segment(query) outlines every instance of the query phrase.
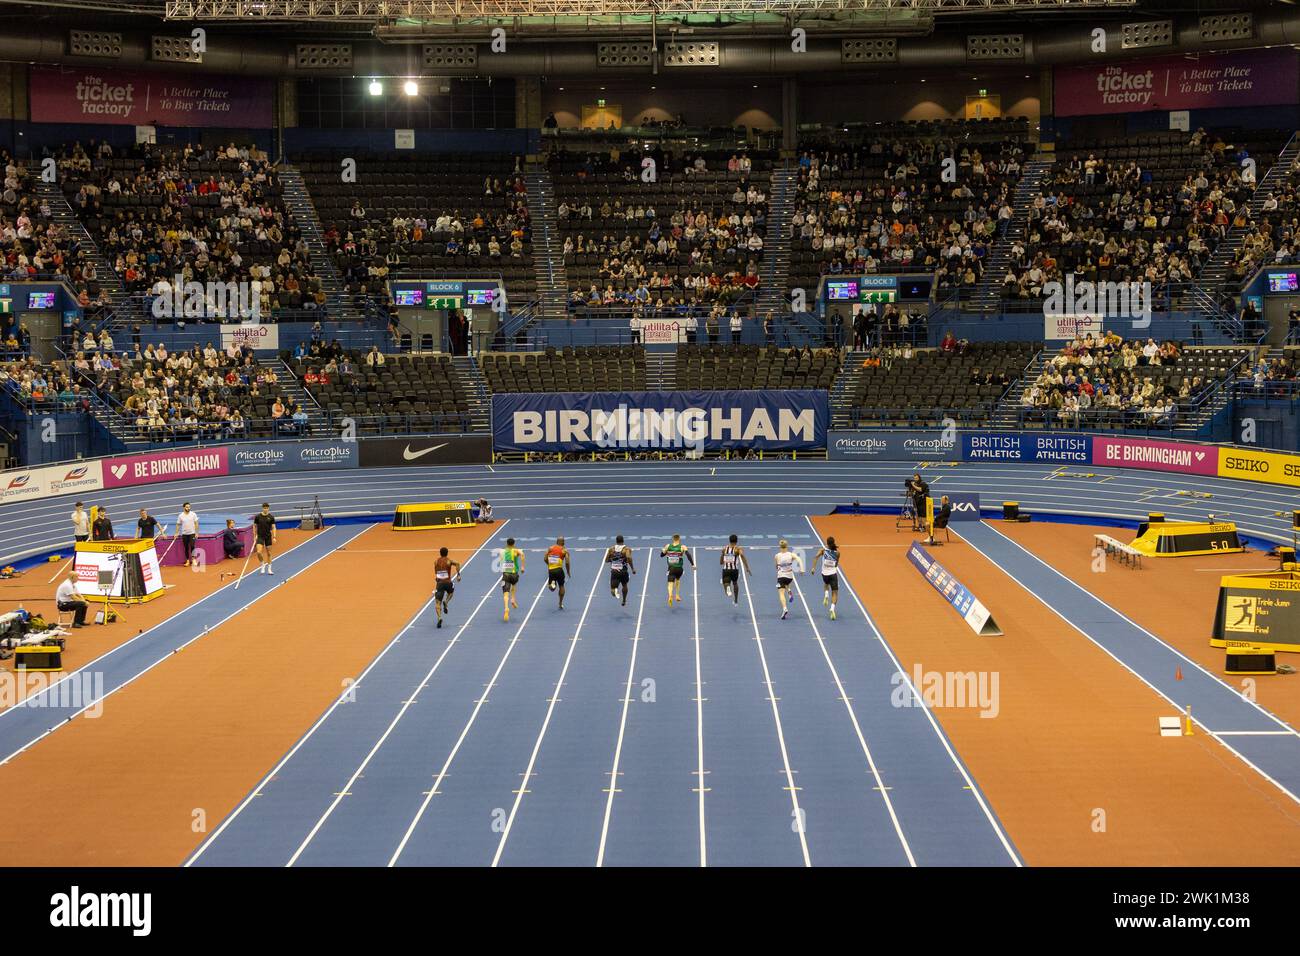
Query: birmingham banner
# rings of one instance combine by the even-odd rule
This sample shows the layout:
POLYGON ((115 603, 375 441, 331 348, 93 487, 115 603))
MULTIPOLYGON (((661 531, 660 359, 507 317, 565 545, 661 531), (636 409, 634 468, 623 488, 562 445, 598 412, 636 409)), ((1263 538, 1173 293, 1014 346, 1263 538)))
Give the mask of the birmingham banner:
POLYGON ((554 452, 753 449, 758 450, 799 450, 825 447, 829 417, 828 393, 815 390, 728 390, 714 391, 502 394, 492 395, 493 446, 497 452, 554 452))

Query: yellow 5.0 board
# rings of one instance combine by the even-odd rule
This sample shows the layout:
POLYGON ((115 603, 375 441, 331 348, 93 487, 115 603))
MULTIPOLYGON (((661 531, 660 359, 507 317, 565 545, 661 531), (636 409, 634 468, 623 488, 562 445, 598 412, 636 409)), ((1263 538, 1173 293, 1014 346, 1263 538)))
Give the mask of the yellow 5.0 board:
POLYGON ((476 523, 473 518, 472 502, 467 501, 447 502, 399 504, 396 509, 392 528, 396 530, 419 530, 432 528, 472 526, 476 523))
POLYGON ((1270 647, 1278 651, 1300 652, 1300 573, 1293 571, 1275 571, 1253 574, 1222 576, 1211 647, 1227 647, 1243 642, 1270 647))
POLYGON ((1146 556, 1165 557, 1241 552, 1245 550, 1239 540, 1235 523, 1181 522, 1154 521, 1140 525, 1138 537, 1132 542, 1132 546, 1146 556))

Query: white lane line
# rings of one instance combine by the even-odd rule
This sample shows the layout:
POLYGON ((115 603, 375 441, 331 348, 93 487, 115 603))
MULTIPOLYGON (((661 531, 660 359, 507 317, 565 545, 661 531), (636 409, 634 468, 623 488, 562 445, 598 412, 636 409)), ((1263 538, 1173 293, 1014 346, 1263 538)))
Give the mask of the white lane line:
POLYGON ((544 580, 523 620, 515 632, 489 681, 478 700, 468 720, 434 780, 434 784, 426 794, 422 803, 386 866, 393 867, 405 848, 445 777, 460 748, 467 737, 479 713, 486 702, 513 650, 517 645, 530 618, 541 598, 549 590, 544 580))
POLYGON ((498 867, 519 808, 534 770, 535 764, 556 705, 560 698, 560 694, 594 596, 594 592, 604 570, 603 565, 596 569, 587 600, 570 643, 562 668, 551 695, 546 713, 533 747, 531 754, 505 825, 497 848, 492 860, 491 867, 498 867))
MULTIPOLYGON (((1035 598, 1069 626, 1109 656, 1118 664, 1159 696, 1181 711, 1183 706, 1170 697, 1148 680, 1133 667, 1122 660, 1115 654, 1081 627, 1066 617, 1064 613, 1054 607, 1044 598, 1032 589, 981 549, 971 540, 962 536, 959 531, 959 536, 965 541, 976 551, 982 555, 992 564, 997 567, 1012 580, 1016 582, 1020 587, 1035 598)), ((1242 762, 1255 771, 1266 780, 1271 783, 1297 803, 1300 803, 1300 796, 1287 789, 1283 784, 1275 779, 1266 772, 1220 738, 1216 736, 1222 746, 1239 758, 1242 762)), ((1179 654, 1177 655, 1188 661, 1189 665, 1208 674, 1197 664, 1179 654)), ((1192 719, 1208 733, 1212 732, 1194 715, 1192 719)), ((1282 722, 1261 708, 1256 708, 1280 724, 1282 722)), ((1289 736, 1294 735, 1294 730, 1283 735, 1289 736)), ((1005 538, 997 529, 990 529, 1005 538)), ((1235 694, 1227 685, 1222 685, 1226 689, 1235 694)), ((1132 624, 1136 628, 1143 631, 1138 625, 1132 624)), ((1212 679, 1217 680, 1213 675, 1209 675, 1212 679)), ((1080 588, 1086 595, 1086 590, 1080 588)), ((1007 540, 1016 543, 1007 537, 1007 540)))
MULTIPOLYGON (((1214 674, 1151 631, 1143 627, 1119 610, 1106 604, 1086 589, 1013 539, 986 522, 980 522, 987 528, 1013 545, 1027 556, 1092 600, 1102 606, 1203 674, 1279 726, 1288 734, 1300 737, 1300 732, 1254 701, 1244 697, 1214 674)), ((1046 603, 1036 592, 1039 602, 1046 603)), ((1053 611, 1064 618, 1060 611, 1053 611)), ((997 564, 992 558, 988 558, 992 563, 997 564)))
MULTIPOLYGON (((287 583, 333 553, 332 549, 314 559, 298 571, 280 580, 267 591, 254 597, 220 620, 167 652, 160 658, 81 708, 35 737, 0 761, 1 767, 83 713, 100 704, 115 693, 123 689, 178 653, 223 625, 263 598, 272 595, 279 585, 287 583)), ((89 664, 73 673, 84 672, 89 664)))
MULTIPOLYGON (((604 814, 596 863, 597 868, 603 866, 613 802, 617 787, 622 748, 624 740, 635 672, 635 667, 646 598, 649 588, 649 578, 643 587, 634 634, 632 638, 632 649, 622 705, 620 723, 610 777, 606 806, 604 814)), ((654 547, 647 548, 646 570, 653 565, 654 547)))
MULTIPOLYGON (((340 705, 354 697, 358 688, 369 674, 387 654, 416 623, 432 603, 430 598, 366 667, 354 682, 341 692, 330 706, 274 767, 254 788, 186 862, 185 867, 192 865, 203 853, 261 792, 268 782, 276 777, 295 755, 330 717, 340 705)), ((494 537, 490 537, 465 561, 466 568, 482 550, 494 541, 494 537)), ((496 587, 495 581, 489 594, 493 593, 496 587)), ((408 699, 413 699, 415 695, 411 694, 408 699)))
POLYGON ((1291 736, 1290 732, 1286 731, 1207 731, 1215 737, 1223 736, 1291 736))
MULTIPOLYGON (((924 704, 924 698, 899 660, 845 575, 841 575, 841 584, 859 608, 877 641, 888 657, 910 692, 914 701, 922 703, 921 710, 944 749, 965 782, 966 789, 972 794, 1009 857, 1018 868, 1023 864, 1003 829, 964 765, 958 757, 940 726, 929 705, 924 704)), ((806 521, 818 540, 820 546, 824 546, 824 542, 810 517, 805 516, 806 521)))
MULTIPOLYGON (((174 621, 177 616, 184 614, 198 607, 229 588, 233 588, 234 581, 220 586, 217 589, 177 612, 172 616, 150 627, 139 634, 110 649, 73 671, 60 675, 59 679, 38 692, 0 711, 0 719, 48 693, 55 691, 59 682, 87 670, 101 661, 122 650, 137 641, 147 637, 154 631, 174 621)), ((312 535, 282 553, 281 559, 314 540, 320 535, 312 535)), ((332 526, 323 530, 320 534, 324 534, 338 526, 332 526)))
POLYGON ((701 655, 701 640, 699 624, 699 611, 698 564, 692 564, 692 574, 694 633, 693 637, 696 681, 697 749, 698 810, 700 845, 700 867, 707 867, 707 851, 705 817, 705 794, 707 790, 704 765, 703 696, 701 655))
MULTIPOLYGON (((488 599, 496 594, 498 582, 493 581, 466 620, 447 644, 419 684, 408 696, 397 713, 329 805, 286 863, 286 867, 294 866, 303 853, 356 782, 418 697, 424 690, 448 654, 488 599)), ((425 603, 402 633, 414 626, 417 620, 425 614, 433 602, 432 598, 425 603)))
POLYGON ((871 773, 876 783, 875 789, 880 793, 903 850, 910 866, 916 867, 917 863, 902 828, 888 791, 868 745, 849 697, 830 655, 796 575, 795 582, 795 591, 798 595, 821 651, 852 724, 871 773))
POLYGON ((752 596, 748 583, 748 575, 744 575, 745 594, 753 625, 754 637, 763 671, 765 684, 771 706, 783 763, 785 777, 792 804, 793 828, 798 835, 805 867, 811 867, 811 862, 806 837, 806 817, 798 799, 798 792, 791 767, 777 700, 776 691, 772 681, 754 608, 752 596))

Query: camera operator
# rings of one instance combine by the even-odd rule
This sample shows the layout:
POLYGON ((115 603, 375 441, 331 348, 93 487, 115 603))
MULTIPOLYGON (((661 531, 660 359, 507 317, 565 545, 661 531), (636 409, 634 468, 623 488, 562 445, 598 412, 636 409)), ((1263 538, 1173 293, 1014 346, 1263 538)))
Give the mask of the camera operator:
POLYGON ((913 507, 913 530, 923 530, 924 520, 926 501, 929 495, 929 486, 917 471, 905 483, 905 493, 910 497, 913 507))

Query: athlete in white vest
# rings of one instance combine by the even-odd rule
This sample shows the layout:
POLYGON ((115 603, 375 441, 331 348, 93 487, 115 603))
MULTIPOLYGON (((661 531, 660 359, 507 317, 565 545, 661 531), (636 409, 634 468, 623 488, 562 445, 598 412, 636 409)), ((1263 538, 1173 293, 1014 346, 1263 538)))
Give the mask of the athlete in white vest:
MULTIPOLYGON (((829 616, 833 622, 836 618, 836 605, 838 600, 839 580, 839 553, 834 537, 828 537, 824 547, 818 550, 811 563, 815 566, 820 558, 824 590, 823 605, 829 607, 829 616)), ((806 573, 812 573, 813 568, 809 568, 806 573)))
POLYGON ((776 569, 778 592, 782 609, 781 618, 786 619, 788 615, 788 604, 793 601, 793 591, 791 587, 794 580, 796 569, 803 571, 803 564, 799 555, 789 549, 788 542, 782 538, 774 558, 776 569))
POLYGON ((720 563, 724 593, 733 597, 733 604, 738 604, 739 584, 739 572, 742 564, 747 575, 752 573, 743 547, 739 546, 737 535, 731 533, 728 545, 723 548, 720 557, 720 563))
POLYGON ((607 549, 605 560, 610 569, 610 588, 612 596, 618 597, 621 591, 622 605, 626 607, 627 601, 629 578, 629 572, 636 574, 631 549, 626 546, 622 535, 618 535, 614 546, 607 549))

